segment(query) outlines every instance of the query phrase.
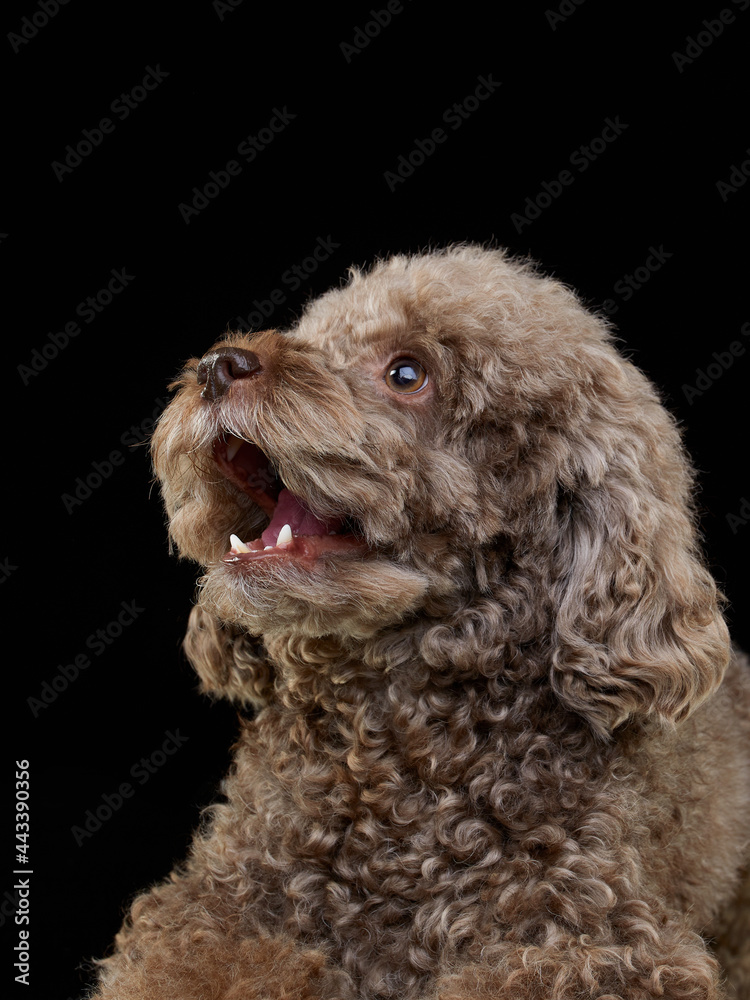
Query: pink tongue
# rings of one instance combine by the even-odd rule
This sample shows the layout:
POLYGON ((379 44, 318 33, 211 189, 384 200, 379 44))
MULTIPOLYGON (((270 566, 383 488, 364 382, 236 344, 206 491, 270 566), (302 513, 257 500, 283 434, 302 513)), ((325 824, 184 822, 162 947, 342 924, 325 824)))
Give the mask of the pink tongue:
POLYGON ((288 489, 284 488, 280 492, 275 510, 271 521, 261 536, 264 545, 275 545, 280 531, 285 524, 290 524, 293 536, 304 535, 310 536, 317 535, 326 535, 338 532, 343 525, 343 519, 334 519, 327 521, 320 520, 306 508, 300 500, 291 493, 288 489))

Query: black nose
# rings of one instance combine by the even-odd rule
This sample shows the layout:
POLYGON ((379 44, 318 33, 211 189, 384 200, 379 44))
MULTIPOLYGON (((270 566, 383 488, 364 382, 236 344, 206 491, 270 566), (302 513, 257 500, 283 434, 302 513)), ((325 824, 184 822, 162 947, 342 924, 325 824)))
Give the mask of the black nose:
POLYGON ((201 359, 197 371, 197 383, 204 386, 201 396, 213 400, 218 399, 226 393, 234 381, 256 375, 262 370, 261 362, 255 353, 241 348, 227 347, 210 352, 201 359))

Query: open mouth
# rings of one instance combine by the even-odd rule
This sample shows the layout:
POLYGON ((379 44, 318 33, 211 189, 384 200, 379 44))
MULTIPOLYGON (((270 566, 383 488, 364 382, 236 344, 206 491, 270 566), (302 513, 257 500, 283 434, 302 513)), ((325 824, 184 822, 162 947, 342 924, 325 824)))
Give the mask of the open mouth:
POLYGON ((244 492, 269 518, 269 523, 260 536, 252 540, 243 540, 233 533, 230 537, 231 548, 223 557, 224 562, 239 563, 262 559, 284 557, 316 559, 322 555, 363 550, 366 546, 350 519, 346 517, 323 519, 314 514, 299 497, 295 496, 284 484, 266 455, 260 448, 233 435, 227 433, 214 442, 214 456, 221 473, 244 492))

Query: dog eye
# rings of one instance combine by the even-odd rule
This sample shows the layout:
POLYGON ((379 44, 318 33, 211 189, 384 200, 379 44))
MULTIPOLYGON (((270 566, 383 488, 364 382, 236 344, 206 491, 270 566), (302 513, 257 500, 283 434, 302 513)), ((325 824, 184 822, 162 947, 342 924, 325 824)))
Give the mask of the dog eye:
POLYGON ((429 377, 423 367, 415 360, 408 358, 402 358, 392 363, 388 368, 384 376, 387 385, 394 391, 402 394, 418 392, 427 382, 429 377))

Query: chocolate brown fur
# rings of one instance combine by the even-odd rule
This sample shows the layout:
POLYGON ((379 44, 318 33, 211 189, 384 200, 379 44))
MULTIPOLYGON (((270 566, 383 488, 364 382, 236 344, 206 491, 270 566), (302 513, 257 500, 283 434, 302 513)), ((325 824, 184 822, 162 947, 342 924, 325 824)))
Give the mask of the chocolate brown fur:
POLYGON ((207 691, 256 708, 239 737, 234 767, 183 868, 137 901, 101 974, 100 1000, 307 1000, 522 1000, 750 998, 750 889, 747 878, 750 813, 750 667, 730 646, 715 586, 696 547, 692 475, 677 428, 645 377, 616 351, 605 325, 558 283, 494 250, 462 247, 411 258, 395 257, 313 302, 291 331, 229 336, 215 349, 252 351, 262 367, 252 377, 238 378, 215 398, 201 396, 197 358, 188 364, 153 439, 153 455, 177 549, 205 568, 185 645, 207 691), (344 517, 363 545, 306 559, 285 554, 225 561, 231 531, 247 540, 260 534, 269 519, 217 466, 212 447, 227 432, 262 448, 288 489, 321 519, 344 517), (402 356, 418 360, 429 375, 422 391, 399 396, 383 381, 388 365, 402 356))

